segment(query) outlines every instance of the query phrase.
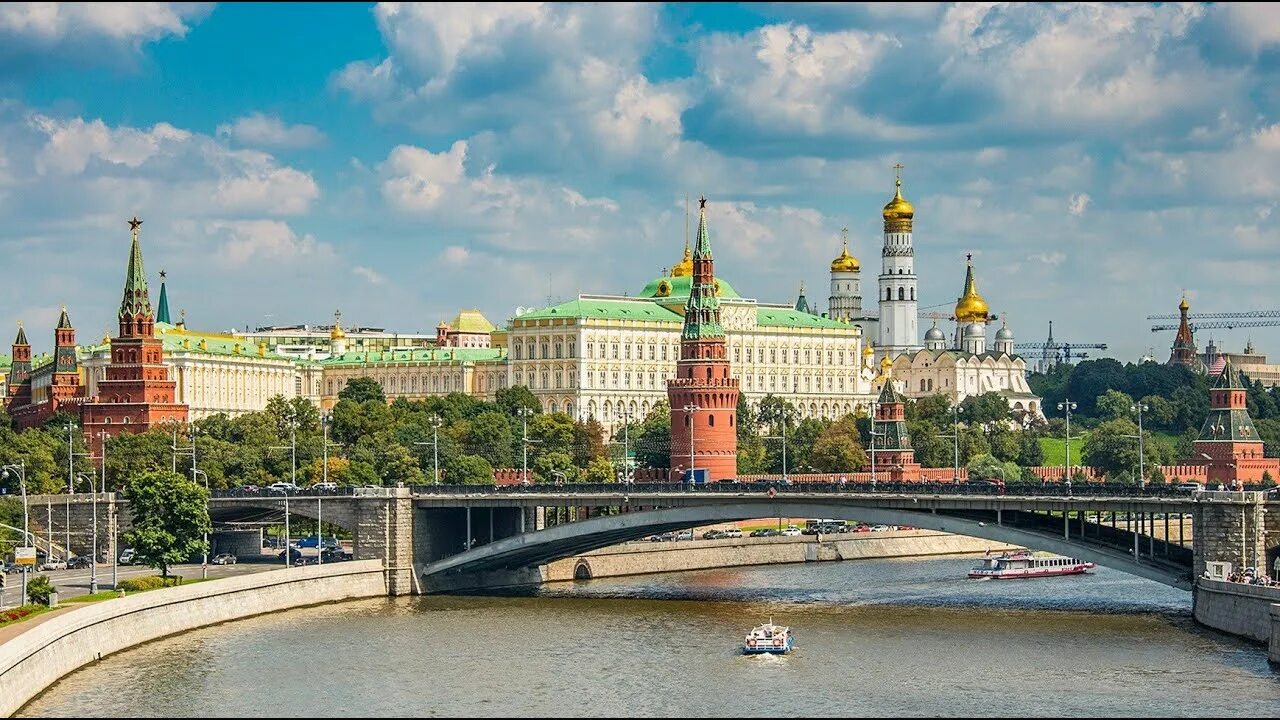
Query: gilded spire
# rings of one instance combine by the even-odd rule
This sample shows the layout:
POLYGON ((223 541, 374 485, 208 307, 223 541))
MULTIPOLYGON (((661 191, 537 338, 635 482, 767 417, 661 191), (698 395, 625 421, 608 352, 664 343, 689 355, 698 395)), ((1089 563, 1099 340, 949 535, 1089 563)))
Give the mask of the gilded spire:
POLYGON ((910 202, 903 198, 901 189, 902 185, 901 171, 904 167, 899 163, 894 166, 895 172, 895 196, 883 209, 884 233, 911 233, 914 214, 914 209, 910 202))
POLYGON ((967 267, 963 295, 958 299, 955 309, 955 315, 958 322, 962 323, 971 323, 975 322, 986 323, 989 317, 989 308, 986 302, 977 291, 970 253, 967 257, 967 267))
POLYGON ((17 325, 18 329, 17 335, 13 345, 18 346, 29 346, 22 321, 18 321, 17 325))
POLYGON ((132 236, 132 242, 122 301, 118 315, 121 320, 131 317, 142 319, 149 319, 153 317, 152 308, 150 302, 140 246, 140 227, 143 221, 135 217, 128 221, 132 236))
POLYGON ((57 327, 57 329, 72 329, 72 326, 69 320, 69 318, 65 304, 61 309, 61 313, 57 327))
POLYGON ((167 295, 166 285, 165 281, 166 275, 166 270, 160 270, 159 275, 161 282, 161 286, 159 298, 157 305, 156 318, 157 322, 167 323, 171 323, 167 295))

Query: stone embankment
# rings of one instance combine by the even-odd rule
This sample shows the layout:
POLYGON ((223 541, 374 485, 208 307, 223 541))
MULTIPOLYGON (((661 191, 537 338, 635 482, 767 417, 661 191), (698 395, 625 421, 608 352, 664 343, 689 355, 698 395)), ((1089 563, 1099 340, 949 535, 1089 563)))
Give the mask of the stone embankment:
POLYGON ((822 535, 820 541, 813 536, 727 539, 668 542, 633 542, 584 553, 550 563, 542 569, 543 581, 558 581, 741 566, 828 561, 981 554, 989 550, 994 553, 1019 547, 981 539, 929 530, 902 530, 898 531, 822 535))
POLYGON ((0 717, 8 717, 66 674, 108 655, 139 644, 205 626, 298 607, 388 594, 387 574, 381 561, 367 560, 277 570, 191 584, 87 604, 40 623, 0 644, 0 717))

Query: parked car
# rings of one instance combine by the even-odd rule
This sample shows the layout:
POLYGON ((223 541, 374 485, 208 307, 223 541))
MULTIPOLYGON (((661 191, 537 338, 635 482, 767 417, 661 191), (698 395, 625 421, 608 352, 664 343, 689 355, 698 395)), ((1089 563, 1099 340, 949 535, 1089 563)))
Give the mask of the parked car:
POLYGON ((687 530, 679 531, 676 535, 674 539, 678 541, 683 540, 693 540, 694 538, 693 529, 689 529, 687 530))
POLYGON ((1203 484, 1196 482, 1189 482, 1187 483, 1182 483, 1177 486, 1177 489, 1183 491, 1197 492, 1205 490, 1203 484))
POLYGON ((707 531, 703 533, 702 538, 707 540, 720 539, 726 536, 723 531, 715 529, 707 531))
POLYGON ((337 489, 338 486, 337 483, 331 482, 320 482, 313 485, 312 489, 316 490, 329 491, 337 489))
POLYGON ((254 484, 243 484, 239 489, 240 491, 248 493, 256 493, 260 492, 260 487, 254 484))
POLYGON ((67 569, 67 565, 66 561, 60 560, 48 560, 39 567, 41 571, 63 570, 67 569))
POLYGON ((723 531, 722 536, 728 538, 743 538, 743 533, 739 528, 733 527, 735 528, 729 528, 723 531))
POLYGON ((858 532, 858 533, 871 531, 871 526, 865 523, 859 523, 853 530, 853 532, 858 532))
POLYGON ((269 485, 267 489, 271 492, 276 493, 296 492, 300 489, 297 485, 291 482, 280 481, 269 485))
POLYGON ((878 524, 870 528, 872 532, 883 532, 891 530, 891 526, 880 524, 878 524))
POLYGON ((121 553, 118 559, 118 564, 123 565, 131 565, 135 563, 136 559, 136 552, 131 548, 126 548, 121 553))
POLYGON ((794 525, 789 525, 787 528, 779 533, 783 536, 800 536, 802 533, 801 529, 794 525))
POLYGON ((3 570, 4 574, 13 574, 22 572, 22 567, 14 562, 5 562, 3 565, 3 570))
POLYGON ((751 537, 766 537, 770 536, 771 531, 768 529, 758 529, 753 531, 748 535, 751 537))
MULTIPOLYGON (((291 546, 288 549, 290 562, 295 563, 302 555, 300 550, 291 546)), ((285 556, 285 551, 282 550, 281 552, 277 554, 277 559, 283 560, 285 556)))
POLYGON ((80 569, 89 568, 91 564, 91 559, 86 556, 74 556, 67 564, 68 569, 80 569))
POLYGON ((211 560, 212 564, 219 565, 232 565, 236 564, 237 560, 236 556, 230 553, 220 553, 211 560))
POLYGON ((296 566, 312 565, 317 564, 317 558, 309 556, 305 557, 300 556, 293 560, 293 564, 296 566))

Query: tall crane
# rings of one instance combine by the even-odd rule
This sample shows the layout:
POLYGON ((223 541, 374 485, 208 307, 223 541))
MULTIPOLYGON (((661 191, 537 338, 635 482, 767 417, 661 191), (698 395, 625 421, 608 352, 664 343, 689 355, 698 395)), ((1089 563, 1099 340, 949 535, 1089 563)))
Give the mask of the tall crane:
POLYGON ((1088 357, 1088 353, 1080 351, 1085 350, 1106 350, 1108 346, 1104 343, 1076 343, 1055 341, 1053 336, 1052 321, 1049 321, 1048 339, 1041 342, 1033 342, 1015 343, 1014 348, 1035 351, 1027 354, 1028 358, 1035 359, 1035 372, 1046 372, 1054 366, 1060 363, 1069 363, 1074 359, 1082 359, 1088 357))
MULTIPOLYGON (((1252 311, 1217 313, 1188 313, 1189 326, 1193 333, 1201 329, 1231 329, 1253 327, 1269 327, 1280 326, 1280 310, 1260 310, 1252 311)), ((1180 314, 1166 313, 1147 315, 1147 320, 1180 320, 1180 314)), ((1172 324, 1156 324, 1151 327, 1152 333, 1178 329, 1178 323, 1172 324)))

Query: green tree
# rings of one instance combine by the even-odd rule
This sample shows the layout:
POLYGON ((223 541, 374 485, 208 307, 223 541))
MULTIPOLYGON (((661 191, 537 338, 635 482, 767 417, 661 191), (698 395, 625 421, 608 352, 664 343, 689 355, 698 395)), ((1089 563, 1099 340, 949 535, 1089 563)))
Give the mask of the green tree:
POLYGON ((1016 462, 1020 456, 1021 452, 1020 436, 1025 433, 1012 431, 1001 425, 987 436, 991 454, 1001 461, 1010 462, 1016 462))
POLYGON ((666 468, 670 466, 671 441, 670 426, 670 411, 666 402, 661 402, 650 411, 639 427, 639 431, 630 435, 633 449, 638 467, 657 468, 666 468))
POLYGON ((736 430, 738 447, 736 468, 738 475, 753 475, 765 472, 767 468, 766 448, 760 436, 758 415, 744 396, 740 393, 735 412, 737 423, 736 430))
POLYGON ((604 440, 604 432, 603 427, 599 421, 592 417, 584 421, 574 422, 572 426, 572 454, 576 465, 581 468, 586 468, 594 461, 598 459, 607 459, 608 455, 604 440))
POLYGON ((1264 472, 1261 478, 1261 486, 1265 488, 1276 487, 1276 482, 1269 471, 1264 471, 1264 472))
POLYGON ((340 400, 350 400, 358 404, 362 404, 368 401, 377 401, 385 404, 386 400, 382 386, 374 379, 367 377, 358 377, 349 380, 344 388, 339 391, 338 396, 340 400))
POLYGON ((136 478, 161 470, 169 471, 172 466, 172 436, 159 429, 152 429, 140 434, 122 433, 107 439, 105 455, 109 490, 119 490, 127 487, 136 478))
POLYGON ((494 481, 494 469, 484 458, 477 455, 463 455, 451 466, 448 473, 444 476, 443 481, 450 484, 483 485, 491 485, 494 481))
POLYGON ((1032 467, 1044 465, 1044 449, 1035 433, 1023 431, 1019 435, 1019 455, 1017 461, 1021 466, 1032 467))
POLYGON ((495 393, 495 401, 501 411, 512 417, 517 417, 519 408, 527 408, 535 413, 541 412, 541 405, 529 389, 524 386, 514 386, 500 389, 495 393))
POLYGON ((948 395, 938 393, 907 403, 905 410, 908 420, 924 420, 940 426, 948 426, 952 424, 951 399, 948 395))
POLYGON ((1130 396, 1117 390, 1108 390, 1096 400, 1097 417, 1103 420, 1114 420, 1133 416, 1132 408, 1135 404, 1130 396))
POLYGON ((506 417, 500 412, 489 411, 477 415, 470 423, 465 443, 467 451, 483 458, 494 468, 509 468, 514 466, 513 449, 516 439, 512 432, 511 426, 506 417))
POLYGON ((556 453, 568 456, 572 464, 574 433, 574 421, 565 413, 547 413, 537 415, 531 418, 528 424, 528 431, 530 442, 529 452, 531 465, 535 463, 537 458, 544 454, 556 453))
MULTIPOLYGON (((1137 440, 1138 428, 1134 422, 1126 418, 1122 418, 1101 423, 1087 436, 1082 449, 1082 461, 1084 465, 1094 468, 1110 476, 1122 472, 1130 472, 1138 468, 1138 444, 1137 440)), ((1145 463, 1147 468, 1159 465, 1158 450, 1150 438, 1150 433, 1144 433, 1144 451, 1146 455, 1145 463)))
POLYGON ((142 473, 131 478, 123 491, 129 506, 132 528, 124 534, 125 540, 144 564, 160 570, 162 577, 167 578, 169 566, 182 562, 207 548, 202 535, 212 529, 208 513, 208 496, 204 488, 173 472, 163 470, 142 473))
POLYGON ((938 426, 927 420, 907 421, 908 432, 911 438, 917 461, 925 468, 953 467, 953 441, 949 438, 944 438, 938 426))
POLYGON ((590 483, 608 483, 616 481, 613 465, 607 458, 594 458, 585 469, 583 476, 584 481, 590 483))
POLYGON ((846 416, 827 427, 815 441, 811 456, 813 467, 820 472, 828 473, 839 472, 855 472, 867 466, 867 455, 860 443, 860 439, 854 420, 851 416, 846 416))
POLYGON ((966 464, 969 480, 1012 482, 1021 478, 1021 469, 1015 463, 1002 461, 990 454, 983 454, 974 457, 966 464))
POLYGON ((562 480, 566 482, 575 482, 578 478, 578 471, 574 465, 572 456, 567 452, 562 451, 542 452, 536 459, 531 461, 531 469, 541 482, 554 482, 562 480))
POLYGON ((1005 424, 1011 417, 1008 401, 998 393, 988 392, 980 395, 969 395, 961 404, 961 418, 971 425, 978 425, 992 431, 997 425, 1005 424))

